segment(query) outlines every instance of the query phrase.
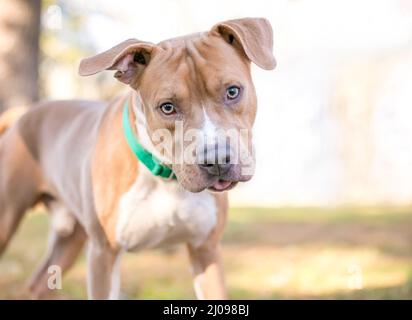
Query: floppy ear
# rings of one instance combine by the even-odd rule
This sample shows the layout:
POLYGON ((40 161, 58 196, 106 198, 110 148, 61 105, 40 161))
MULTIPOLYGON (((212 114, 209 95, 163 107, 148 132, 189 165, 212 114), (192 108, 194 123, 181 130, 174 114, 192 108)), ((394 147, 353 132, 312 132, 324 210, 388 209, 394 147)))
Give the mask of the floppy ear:
POLYGON ((240 46, 247 58, 263 69, 270 70, 275 68, 276 62, 272 52, 273 48, 273 32, 269 21, 264 18, 244 18, 242 19, 230 20, 216 24, 211 30, 212 34, 219 34, 230 44, 236 46, 240 46))
POLYGON ((150 60, 153 53, 157 47, 153 44, 134 39, 129 39, 102 53, 84 59, 80 62, 79 69, 79 74, 82 76, 92 75, 105 70, 117 70, 114 76, 118 80, 127 84, 130 84, 137 75, 142 72, 150 60))

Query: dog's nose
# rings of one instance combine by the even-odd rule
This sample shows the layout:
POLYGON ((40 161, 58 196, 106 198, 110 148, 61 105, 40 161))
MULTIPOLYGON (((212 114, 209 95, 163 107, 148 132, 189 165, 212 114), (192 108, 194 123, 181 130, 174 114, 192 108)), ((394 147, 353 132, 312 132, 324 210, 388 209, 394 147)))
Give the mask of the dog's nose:
POLYGON ((212 147, 207 147, 205 148, 203 156, 200 161, 199 166, 207 172, 212 175, 219 176, 223 175, 229 171, 232 165, 230 162, 231 158, 230 157, 230 149, 226 148, 223 150, 217 148, 217 145, 212 147))
POLYGON ((230 169, 232 165, 230 163, 228 164, 202 164, 199 166, 206 170, 209 174, 216 176, 221 176, 228 172, 230 169))

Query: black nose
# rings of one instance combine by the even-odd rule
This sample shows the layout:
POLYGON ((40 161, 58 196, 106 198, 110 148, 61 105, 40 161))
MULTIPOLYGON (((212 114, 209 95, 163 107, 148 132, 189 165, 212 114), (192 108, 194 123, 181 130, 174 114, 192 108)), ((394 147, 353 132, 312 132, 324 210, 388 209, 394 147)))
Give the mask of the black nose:
POLYGON ((217 176, 221 176, 228 172, 229 171, 231 166, 233 166, 229 163, 227 164, 201 164, 200 167, 201 167, 209 173, 209 174, 217 176))
POLYGON ((230 162, 230 150, 226 147, 224 151, 219 150, 216 146, 211 148, 205 148, 203 157, 198 165, 207 172, 212 175, 219 176, 223 175, 229 171, 232 165, 230 162))

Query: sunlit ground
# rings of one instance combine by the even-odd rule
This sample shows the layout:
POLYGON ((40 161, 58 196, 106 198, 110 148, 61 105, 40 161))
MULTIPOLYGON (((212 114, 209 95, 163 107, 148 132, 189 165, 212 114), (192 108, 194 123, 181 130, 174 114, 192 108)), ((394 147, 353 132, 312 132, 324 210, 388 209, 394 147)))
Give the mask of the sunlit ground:
MULTIPOLYGON (((331 209, 303 208, 265 209, 243 208, 231 210, 229 223, 224 236, 223 250, 227 281, 230 297, 243 299, 282 299, 286 298, 309 299, 313 298, 340 299, 354 298, 359 299, 412 299, 412 208, 343 208, 331 209)), ((148 251, 124 256, 122 266, 122 296, 127 299, 194 299, 186 251, 182 247, 168 251, 148 251)), ((33 212, 27 217, 6 253, 0 261, 0 298, 12 299, 25 297, 24 284, 45 252, 47 233, 47 215, 33 212)), ((85 279, 87 275, 84 254, 65 278, 60 292, 65 298, 86 299, 85 279)))

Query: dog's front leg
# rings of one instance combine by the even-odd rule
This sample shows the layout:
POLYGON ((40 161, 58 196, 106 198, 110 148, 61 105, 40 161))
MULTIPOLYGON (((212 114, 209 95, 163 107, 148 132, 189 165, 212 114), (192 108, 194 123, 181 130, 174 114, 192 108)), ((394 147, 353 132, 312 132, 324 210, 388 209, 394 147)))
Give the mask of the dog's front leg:
POLYGON ((88 295, 89 299, 96 299, 100 300, 107 299, 118 299, 120 291, 120 256, 118 252, 110 248, 109 246, 98 243, 93 243, 92 241, 89 243, 87 259, 88 257, 88 295))
POLYGON ((226 299, 227 297, 224 279, 223 269, 218 244, 207 244, 197 248, 188 245, 189 255, 193 270, 195 292, 198 299, 226 299))

